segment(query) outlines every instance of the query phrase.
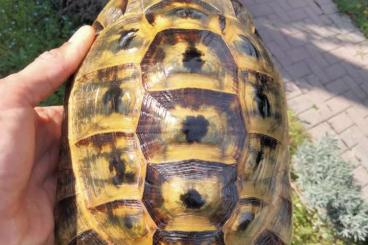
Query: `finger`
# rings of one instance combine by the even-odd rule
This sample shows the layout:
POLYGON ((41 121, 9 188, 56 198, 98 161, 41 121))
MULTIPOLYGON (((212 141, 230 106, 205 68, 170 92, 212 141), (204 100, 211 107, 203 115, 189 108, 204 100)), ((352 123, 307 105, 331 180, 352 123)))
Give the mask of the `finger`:
POLYGON ((94 40, 95 33, 92 27, 88 26, 84 26, 77 31, 68 42, 59 48, 46 52, 41 55, 32 63, 23 70, 16 74, 4 79, 9 81, 11 85, 8 92, 21 103, 34 106, 51 94, 76 70, 85 56, 94 40))
POLYGON ((49 151, 51 147, 58 146, 60 143, 62 122, 63 120, 63 114, 64 110, 62 106, 56 106, 52 107, 39 107, 35 108, 36 114, 37 114, 36 121, 36 130, 35 153, 35 158, 36 162, 45 154, 49 151))

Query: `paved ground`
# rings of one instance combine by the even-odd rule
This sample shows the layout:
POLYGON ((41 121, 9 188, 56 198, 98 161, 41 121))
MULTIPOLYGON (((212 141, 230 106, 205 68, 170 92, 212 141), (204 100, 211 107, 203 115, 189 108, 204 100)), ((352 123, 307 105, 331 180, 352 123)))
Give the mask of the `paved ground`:
POLYGON ((254 17, 257 29, 263 38, 266 45, 271 52, 285 79, 289 108, 295 111, 303 123, 314 138, 319 138, 326 134, 336 136, 339 140, 342 157, 346 160, 355 165, 355 178, 362 187, 363 195, 368 201, 368 42, 347 17, 339 14, 335 5, 331 0, 244 0, 254 17))

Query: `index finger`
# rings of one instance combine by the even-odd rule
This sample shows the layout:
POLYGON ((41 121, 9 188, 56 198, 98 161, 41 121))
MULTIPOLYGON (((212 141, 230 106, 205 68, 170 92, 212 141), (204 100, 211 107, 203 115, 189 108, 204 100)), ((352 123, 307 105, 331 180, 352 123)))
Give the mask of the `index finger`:
POLYGON ((75 33, 70 40, 60 47, 44 53, 37 58, 34 62, 18 73, 4 79, 5 81, 2 86, 8 85, 7 92, 12 97, 12 101, 21 104, 35 106, 41 101, 54 92, 69 76, 75 72, 87 53, 94 40, 95 32, 91 26, 84 26, 75 33))

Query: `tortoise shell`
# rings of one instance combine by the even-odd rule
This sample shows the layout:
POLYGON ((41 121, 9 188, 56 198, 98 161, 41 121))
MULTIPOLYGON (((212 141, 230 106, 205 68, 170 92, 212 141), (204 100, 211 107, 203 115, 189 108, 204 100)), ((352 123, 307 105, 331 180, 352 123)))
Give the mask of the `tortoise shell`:
POLYGON ((58 244, 187 244, 191 245, 226 244, 289 244, 291 231, 291 206, 288 159, 287 117, 283 83, 273 65, 255 29, 251 18, 243 4, 237 0, 111 0, 98 17, 94 25, 98 32, 96 40, 70 87, 64 131, 64 141, 59 168, 56 215, 56 240, 58 244))

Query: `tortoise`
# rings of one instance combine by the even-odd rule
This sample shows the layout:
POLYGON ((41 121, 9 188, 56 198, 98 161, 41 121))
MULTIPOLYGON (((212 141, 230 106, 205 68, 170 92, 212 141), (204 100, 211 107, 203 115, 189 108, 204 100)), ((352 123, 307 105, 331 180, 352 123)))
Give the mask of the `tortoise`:
POLYGON ((244 244, 267 245, 290 243, 292 206, 290 194, 287 117, 283 82, 260 38, 247 9, 239 0, 110 0, 94 22, 98 35, 86 58, 68 88, 67 106, 58 176, 55 236, 57 244, 171 244, 207 245, 212 244, 244 244))

